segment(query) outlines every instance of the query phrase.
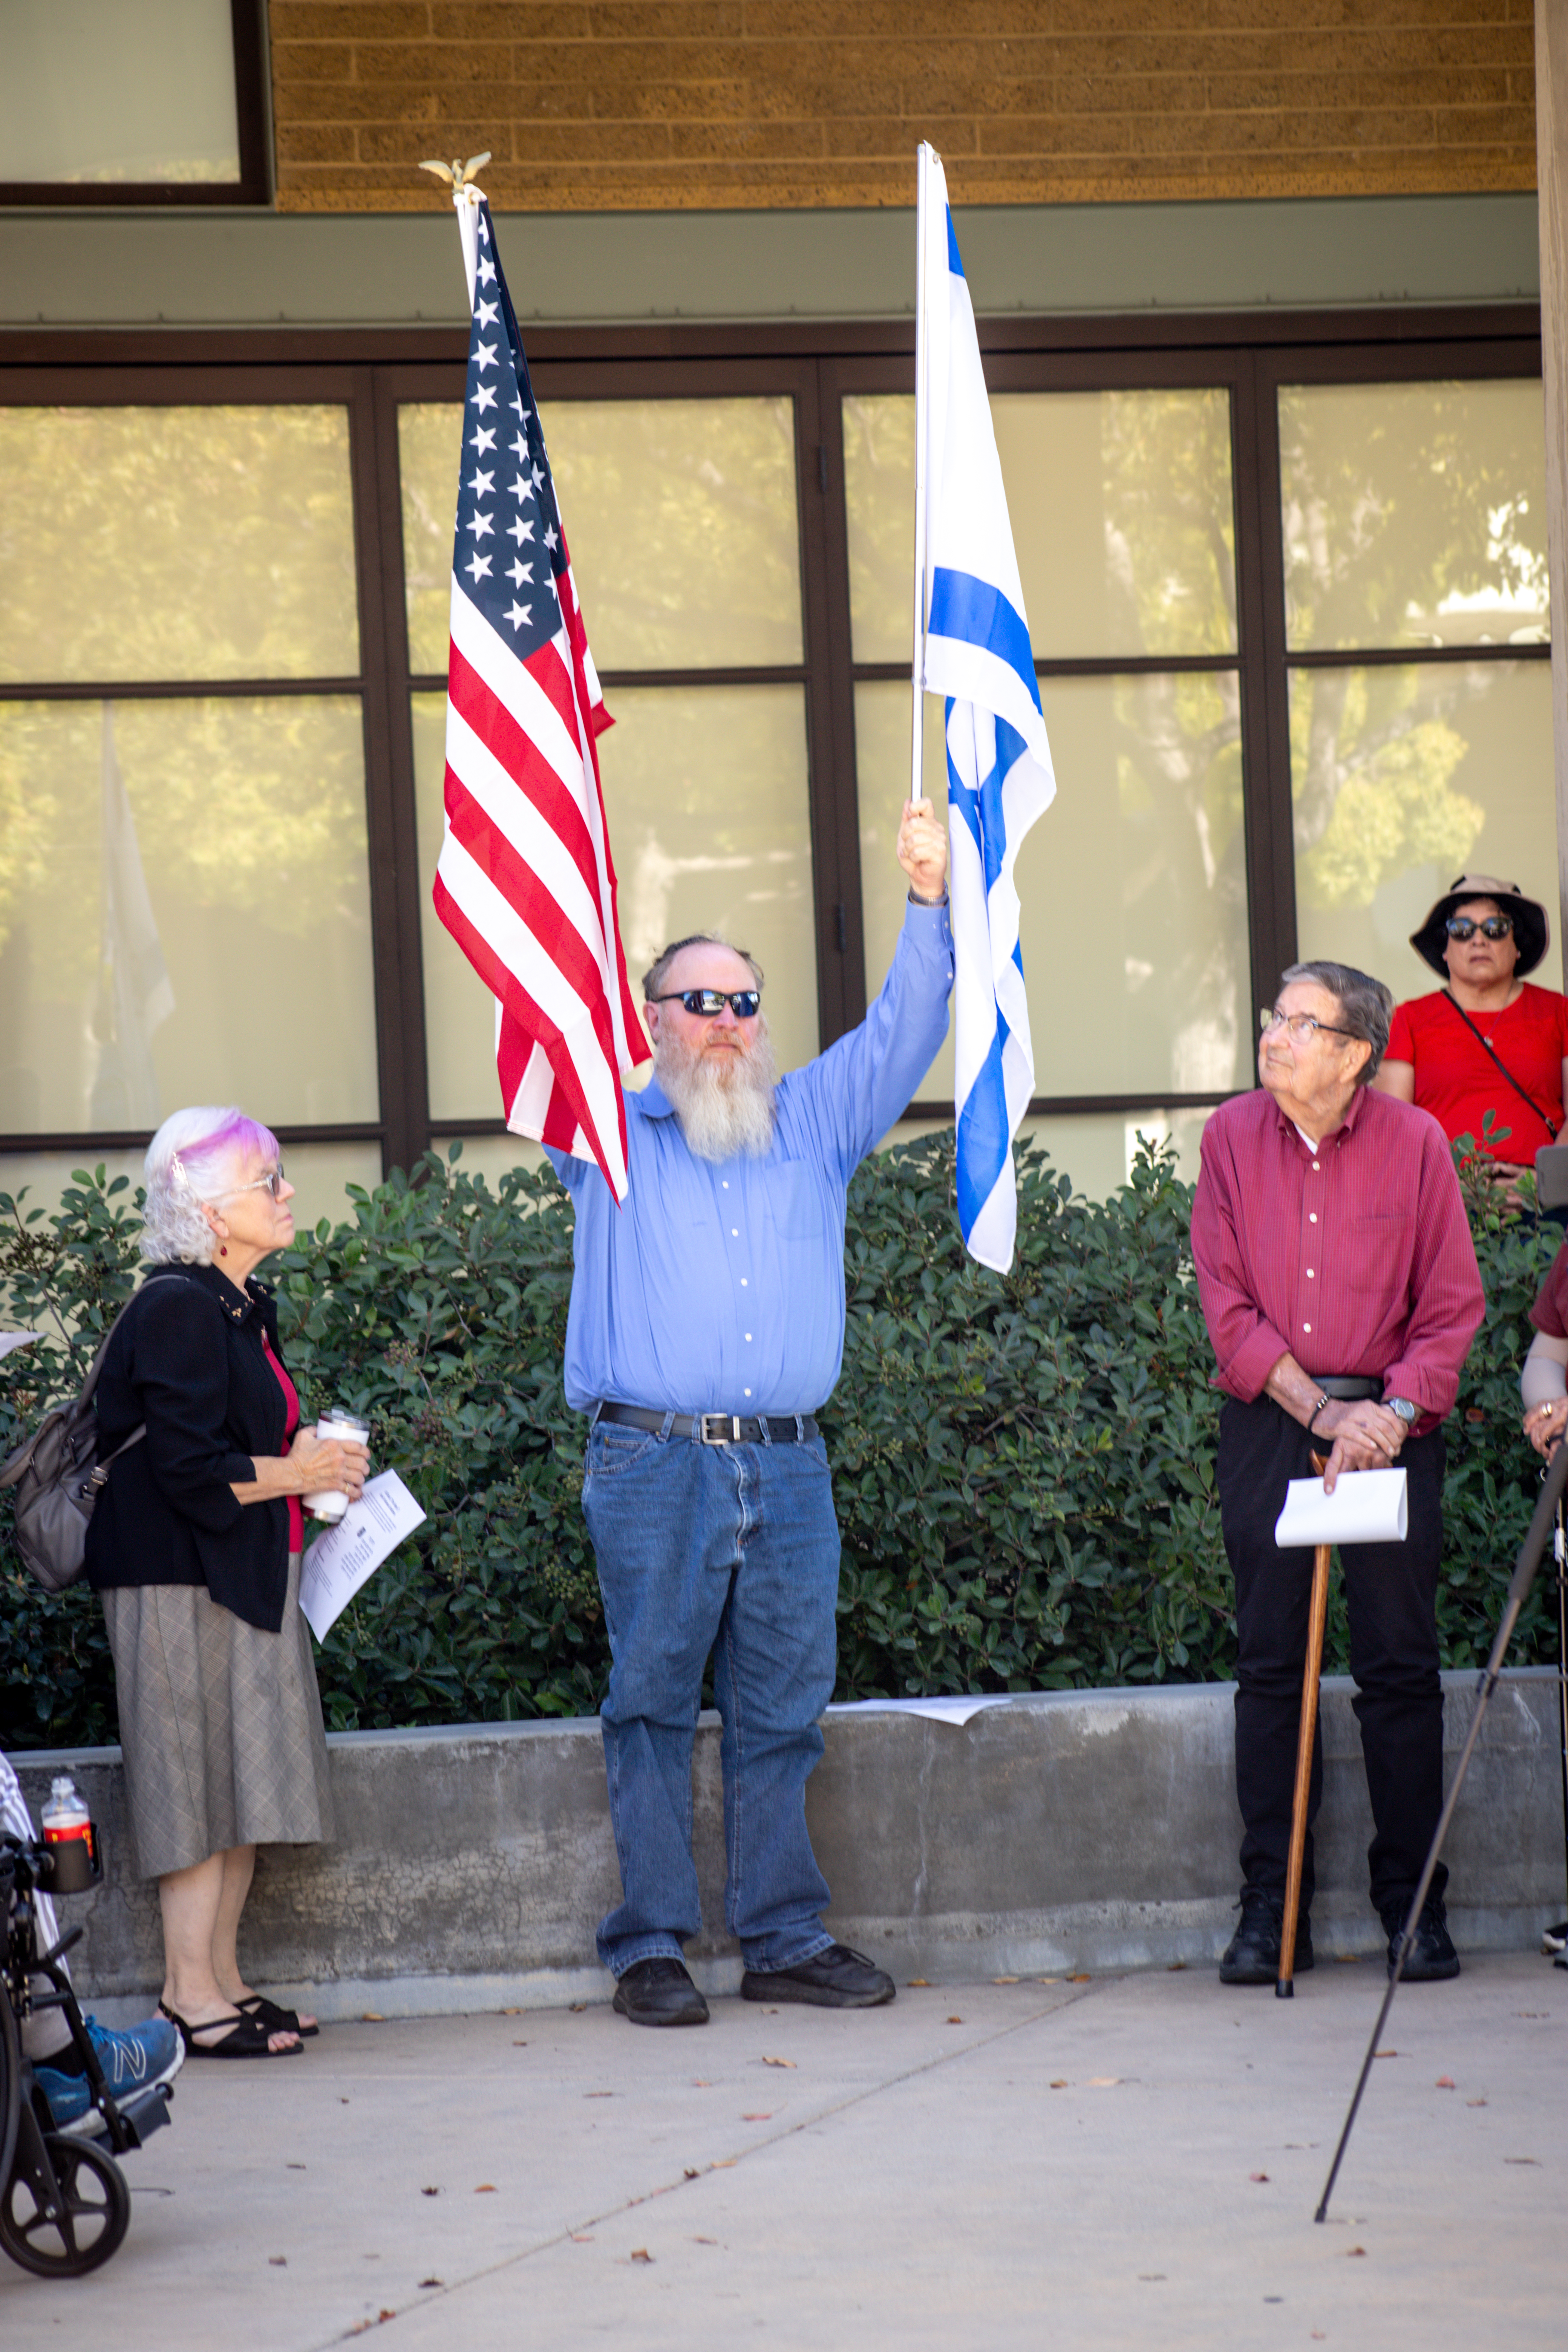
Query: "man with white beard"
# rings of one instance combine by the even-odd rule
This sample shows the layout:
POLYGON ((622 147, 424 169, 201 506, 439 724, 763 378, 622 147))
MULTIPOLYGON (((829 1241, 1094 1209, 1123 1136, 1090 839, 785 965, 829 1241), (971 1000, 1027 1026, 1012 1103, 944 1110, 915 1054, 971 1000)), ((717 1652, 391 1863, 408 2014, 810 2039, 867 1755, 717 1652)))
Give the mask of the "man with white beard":
POLYGON ((845 1329, 844 1234, 847 1187, 855 1168, 900 1115, 945 1037, 953 956, 946 907, 947 835, 926 801, 906 803, 897 847, 910 898, 891 971, 862 1023, 805 1068, 777 1078, 754 959, 710 935, 676 941, 645 975, 646 1018, 656 1057, 648 1087, 626 1096, 630 1194, 620 1209, 595 1165, 550 1151, 575 1206, 574 1273, 564 1359, 567 1402, 591 1416, 584 1497, 613 1655, 601 1716, 623 1900, 599 1926, 598 1951, 617 1979, 616 2009, 650 2027, 701 2024, 710 2012, 681 1957, 701 1923, 691 1846, 693 1741, 709 1654, 723 1726, 727 1927, 741 1943, 743 1999, 863 2009, 893 2000, 893 1979, 827 1934, 819 1916, 830 1897, 805 1831, 804 1785, 824 1748, 818 1720, 834 1687, 839 1540, 825 1448, 813 1416, 837 1382, 845 1329))

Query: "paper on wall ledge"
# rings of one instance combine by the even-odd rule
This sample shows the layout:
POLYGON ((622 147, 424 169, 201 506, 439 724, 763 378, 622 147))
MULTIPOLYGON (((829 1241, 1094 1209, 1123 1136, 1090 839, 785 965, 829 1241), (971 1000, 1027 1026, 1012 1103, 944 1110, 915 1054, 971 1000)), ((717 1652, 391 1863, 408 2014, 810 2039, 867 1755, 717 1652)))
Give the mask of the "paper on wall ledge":
POLYGON ((348 1507, 342 1520, 321 1534, 305 1555, 300 1578, 300 1605, 319 1642, 323 1642, 340 1614, 383 1561, 427 1517, 395 1471, 387 1469, 367 1483, 360 1500, 348 1507))
POLYGON ((1275 1540, 1279 1548, 1314 1548, 1322 1545, 1405 1540, 1407 1530, 1407 1474, 1400 1468, 1341 1473, 1333 1495, 1326 1495, 1321 1478, 1292 1480, 1289 1484, 1286 1503, 1275 1527, 1275 1540))
POLYGON ((979 1696, 879 1698, 833 1704, 826 1711, 830 1714, 896 1711, 962 1727, 983 1709, 1007 1704, 1013 1694, 994 1694, 979 1696))

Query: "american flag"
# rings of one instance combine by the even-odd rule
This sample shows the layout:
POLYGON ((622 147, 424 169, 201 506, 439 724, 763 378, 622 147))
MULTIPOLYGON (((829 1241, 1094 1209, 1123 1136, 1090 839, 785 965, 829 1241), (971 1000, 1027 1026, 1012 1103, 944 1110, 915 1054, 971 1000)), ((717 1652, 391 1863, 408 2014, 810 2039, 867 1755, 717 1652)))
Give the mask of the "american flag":
POLYGON ((597 1162, 619 1202, 627 1192, 626 1121, 620 1078, 649 1056, 627 982, 595 738, 611 723, 595 671, 525 357, 497 254, 488 202, 467 188, 457 198, 473 309, 452 577, 444 839, 433 891, 437 914, 497 1001, 497 1063, 508 1129, 597 1162))

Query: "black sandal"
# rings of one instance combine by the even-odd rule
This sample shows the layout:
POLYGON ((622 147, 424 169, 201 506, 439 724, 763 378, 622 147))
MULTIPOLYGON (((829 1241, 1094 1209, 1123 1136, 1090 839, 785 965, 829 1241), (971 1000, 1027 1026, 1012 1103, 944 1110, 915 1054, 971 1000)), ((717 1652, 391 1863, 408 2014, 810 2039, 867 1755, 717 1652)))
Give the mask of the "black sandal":
POLYGON ((290 2032, 303 2038, 314 2038, 320 2032, 319 2024, 302 2025, 297 2011, 279 2005, 267 1996, 257 1993, 237 2001, 236 2007, 243 2014, 265 2025, 269 2032, 290 2032))
POLYGON ((270 2048, 269 2034, 284 2029, 268 2026, 253 2017, 237 2013, 232 2020, 222 2018, 193 2025, 160 1999, 157 2011, 177 2027, 187 2056, 231 2059, 276 2057, 300 2053, 302 2046, 300 2042, 280 2051, 270 2048), (216 2044, 196 2042, 194 2036, 226 2026, 230 2029, 216 2044))

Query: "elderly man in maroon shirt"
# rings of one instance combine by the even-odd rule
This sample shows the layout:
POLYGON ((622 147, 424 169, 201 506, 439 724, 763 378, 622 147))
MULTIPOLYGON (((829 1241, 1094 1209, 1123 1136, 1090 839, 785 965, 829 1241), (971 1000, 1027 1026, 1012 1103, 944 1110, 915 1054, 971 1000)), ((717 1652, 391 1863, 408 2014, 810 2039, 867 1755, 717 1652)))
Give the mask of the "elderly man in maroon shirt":
MULTIPOLYGON (((1274 1983, 1278 1975, 1311 1571, 1310 1551, 1278 1549, 1272 1534, 1290 1479, 1310 1476, 1313 1446, 1327 1454, 1330 1488, 1342 1472, 1403 1464, 1408 1475, 1408 1539, 1342 1549, 1352 1664, 1375 1832, 1369 1853, 1372 1897, 1394 1951, 1442 1805, 1442 1706, 1435 1606, 1441 1548, 1442 1422, 1455 1402, 1460 1369, 1486 1303, 1448 1144, 1432 1117, 1369 1087, 1388 1038, 1394 999, 1383 983, 1348 967, 1316 961, 1287 970, 1258 1049, 1261 1091, 1231 1099, 1213 1114, 1204 1134, 1191 1235, 1203 1308, 1224 1391, 1217 1468, 1225 1542, 1236 1581, 1238 1648, 1236 1739, 1237 1790, 1243 1820, 1241 1920, 1219 1968, 1225 1983, 1274 1983)), ((1459 1973, 1441 1901, 1447 1872, 1439 1864, 1405 1977, 1431 1979, 1459 1973)), ((1313 1759, 1295 1971, 1312 1966, 1309 1910, 1314 1883, 1310 1824, 1321 1795, 1321 1737, 1313 1759)))

